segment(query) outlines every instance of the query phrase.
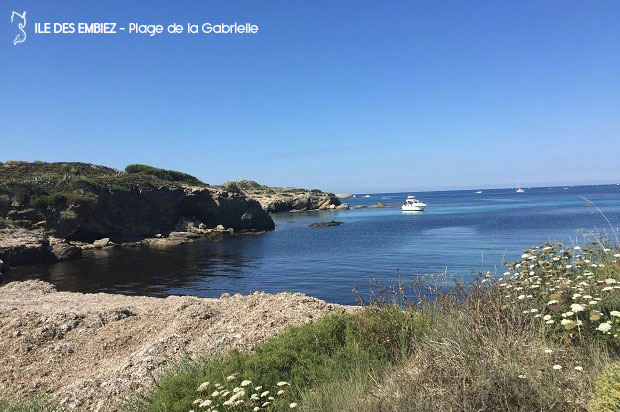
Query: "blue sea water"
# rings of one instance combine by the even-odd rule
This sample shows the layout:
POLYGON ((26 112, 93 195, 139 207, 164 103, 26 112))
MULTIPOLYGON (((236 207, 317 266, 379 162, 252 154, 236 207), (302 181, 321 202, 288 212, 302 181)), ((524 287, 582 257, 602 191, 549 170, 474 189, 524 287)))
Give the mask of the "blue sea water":
MULTIPOLYGON (((82 260, 16 268, 14 278, 37 278, 51 282, 60 290, 160 295, 181 294, 218 298, 224 292, 246 294, 256 290, 270 292, 287 291, 300 292, 337 303, 354 304, 357 298, 352 289, 356 286, 365 289, 371 276, 384 283, 392 283, 400 276, 405 279, 425 274, 448 273, 470 281, 475 270, 503 274, 502 260, 515 260, 528 247, 550 241, 560 241, 570 244, 582 244, 587 241, 583 234, 590 231, 606 231, 609 236, 620 227, 620 186, 616 185, 530 188, 524 193, 516 193, 514 189, 488 189, 477 195, 474 190, 414 193, 428 205, 424 213, 406 214, 395 208, 280 213, 272 215, 277 229, 265 234, 224 237, 216 241, 204 240, 165 249, 144 247, 113 249, 82 260), (312 228, 308 224, 325 220, 337 220, 345 223, 336 227, 312 228), (604 213, 611 226, 599 212, 581 197, 589 199, 604 213)), ((409 193, 385 193, 342 200, 352 206, 378 203, 401 204, 409 193)))

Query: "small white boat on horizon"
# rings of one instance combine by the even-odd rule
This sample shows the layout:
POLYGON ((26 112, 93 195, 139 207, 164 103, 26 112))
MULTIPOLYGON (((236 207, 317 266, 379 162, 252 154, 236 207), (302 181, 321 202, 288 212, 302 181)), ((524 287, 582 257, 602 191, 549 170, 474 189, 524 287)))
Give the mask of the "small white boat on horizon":
POLYGON ((405 203, 401 206, 401 210, 407 212, 420 212, 424 210, 427 205, 414 197, 414 196, 409 195, 405 201, 405 203))
POLYGON ((516 189, 516 193, 524 193, 525 191, 525 189, 524 189, 520 187, 516 189))
POLYGON ((372 196, 368 195, 366 195, 362 197, 366 198, 370 198, 372 196))
POLYGON ((475 193, 477 194, 482 194, 482 190, 481 192, 480 190, 475 193))

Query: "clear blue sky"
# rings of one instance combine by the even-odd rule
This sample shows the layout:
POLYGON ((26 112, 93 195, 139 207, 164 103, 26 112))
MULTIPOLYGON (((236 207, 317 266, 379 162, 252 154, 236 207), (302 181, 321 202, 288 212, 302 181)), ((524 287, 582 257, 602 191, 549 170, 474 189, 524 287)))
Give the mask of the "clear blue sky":
POLYGON ((121 168, 130 163, 143 163, 185 171, 211 183, 248 178, 270 185, 296 186, 351 192, 501 187, 521 185, 618 182, 620 176, 620 1, 338 1, 257 1, 42 1, 6 0, 2 2, 0 25, 0 160, 86 161, 121 168), (105 36, 34 34, 34 22, 114 21, 126 27, 131 22, 153 24, 251 21, 259 26, 259 34, 251 36, 161 35, 154 38, 124 34, 105 36), (17 27, 9 22, 12 10, 27 11, 27 41, 13 47, 17 27))

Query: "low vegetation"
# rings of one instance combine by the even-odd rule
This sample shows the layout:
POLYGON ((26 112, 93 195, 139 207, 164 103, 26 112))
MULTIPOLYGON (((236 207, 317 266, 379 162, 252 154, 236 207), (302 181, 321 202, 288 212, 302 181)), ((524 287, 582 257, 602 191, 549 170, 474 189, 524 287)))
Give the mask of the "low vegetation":
POLYGON ((507 265, 508 271, 499 277, 484 273, 473 285, 457 285, 448 292, 441 292, 432 279, 376 290, 371 299, 353 313, 332 314, 313 323, 293 328, 257 346, 253 352, 235 351, 215 357, 182 360, 169 365, 166 371, 156 377, 154 390, 123 403, 119 410, 160 412, 269 411, 299 410, 304 411, 583 411, 608 412, 620 410, 620 253, 616 249, 600 244, 582 248, 549 243, 526 251, 520 260, 507 265))
POLYGON ((24 205, 28 205, 40 213, 46 218, 57 218, 59 213, 71 204, 95 203, 102 191, 125 192, 151 185, 159 186, 165 184, 181 184, 204 185, 201 181, 196 178, 185 173, 157 168, 144 165, 130 165, 125 172, 102 166, 84 163, 56 163, 12 161, 0 164, 0 212, 3 204, 15 200, 24 205))
POLYGON ((401 310, 395 307, 385 308, 372 308, 356 314, 340 314, 326 317, 314 323, 294 328, 260 345, 251 353, 233 352, 221 357, 210 359, 188 360, 174 366, 158 381, 157 389, 133 409, 137 411, 167 411, 212 410, 218 401, 225 401, 235 394, 232 390, 214 386, 214 382, 226 382, 232 378, 239 389, 245 387, 244 382, 248 382, 244 393, 251 398, 254 393, 263 401, 259 406, 250 401, 243 405, 236 405, 237 410, 272 409, 289 409, 291 404, 321 404, 330 402, 327 387, 351 378, 354 373, 361 379, 369 381, 373 373, 384 365, 398 362, 406 355, 412 343, 428 331, 431 322, 423 312, 401 310), (277 385, 281 382, 286 382, 286 389, 277 385), (210 394, 202 389, 207 385, 210 394), (206 399, 212 402, 204 404, 206 399))
POLYGON ((195 185, 201 185, 204 183, 197 178, 182 172, 171 170, 162 169, 142 164, 132 164, 125 167, 125 172, 132 174, 139 174, 156 177, 162 180, 169 181, 180 182, 195 185))
POLYGON ((4 399, 0 399, 0 412, 65 412, 65 409, 52 402, 43 395, 37 395, 27 399, 17 402, 4 399))
POLYGON ((290 410, 291 406, 306 411, 416 411, 439 410, 468 411, 620 411, 618 359, 620 354, 620 254, 607 247, 571 248, 556 244, 548 244, 527 251, 519 261, 508 265, 509 270, 499 278, 486 274, 474 285, 456 287, 448 293, 441 293, 430 283, 402 284, 374 295, 369 304, 353 314, 331 315, 312 324, 294 328, 260 345, 251 353, 234 352, 219 358, 188 360, 173 365, 157 382, 156 390, 133 405, 134 410, 162 411, 267 410, 290 410), (286 391, 278 395, 277 382, 286 382, 286 391), (220 390, 228 377, 232 380, 231 388, 220 390))
POLYGON ((616 361, 605 368, 596 379, 595 386, 595 392, 594 401, 592 405, 592 412, 606 412, 619 410, 620 400, 620 362, 616 361))

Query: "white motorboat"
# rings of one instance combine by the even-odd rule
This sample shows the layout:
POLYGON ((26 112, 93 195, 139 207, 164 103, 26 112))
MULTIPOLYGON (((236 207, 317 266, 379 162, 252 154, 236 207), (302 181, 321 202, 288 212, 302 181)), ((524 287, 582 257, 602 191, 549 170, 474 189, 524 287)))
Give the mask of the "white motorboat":
POLYGON ((372 196, 368 195, 366 195, 362 197, 366 198, 370 198, 372 196))
POLYGON ((482 191, 477 191, 476 194, 482 194, 482 191))
POLYGON ((423 211, 426 206, 426 204, 417 199, 413 196, 408 196, 401 208, 402 211, 423 211))
POLYGON ((525 189, 519 187, 519 188, 516 189, 516 193, 524 193, 525 191, 525 189))

